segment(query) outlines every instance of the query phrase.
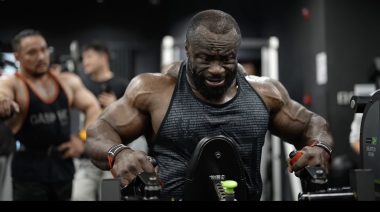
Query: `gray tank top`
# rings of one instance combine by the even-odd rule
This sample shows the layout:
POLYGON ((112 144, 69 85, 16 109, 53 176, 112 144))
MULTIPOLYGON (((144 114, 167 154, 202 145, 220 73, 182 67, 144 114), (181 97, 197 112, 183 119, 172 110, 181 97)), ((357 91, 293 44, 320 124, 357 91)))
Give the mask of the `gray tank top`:
POLYGON ((177 83, 169 107, 158 132, 156 140, 151 148, 151 154, 155 156, 160 168, 159 176, 164 183, 164 187, 161 194, 162 198, 172 198, 181 199, 183 196, 183 192, 185 180, 185 173, 190 159, 198 142, 204 137, 222 135, 227 136, 235 140, 239 146, 238 149, 244 166, 249 194, 249 199, 259 200, 262 192, 262 183, 260 171, 261 152, 268 126, 269 114, 261 98, 246 80, 244 75, 238 70, 237 79, 238 91, 235 97, 229 101, 221 105, 212 105, 201 100, 195 96, 188 83, 186 77, 186 65, 184 61, 180 68, 177 83))

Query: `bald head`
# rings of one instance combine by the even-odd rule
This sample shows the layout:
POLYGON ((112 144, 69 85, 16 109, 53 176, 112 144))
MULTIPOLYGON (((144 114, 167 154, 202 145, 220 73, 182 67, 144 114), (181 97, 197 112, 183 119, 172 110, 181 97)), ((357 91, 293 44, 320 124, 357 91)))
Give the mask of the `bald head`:
POLYGON ((186 41, 188 44, 199 38, 199 33, 201 36, 205 36, 205 33, 210 32, 215 34, 222 35, 229 33, 235 34, 235 38, 240 42, 241 38, 241 34, 240 29, 237 23, 234 18, 230 15, 222 11, 218 10, 206 10, 196 14, 191 20, 186 34, 186 41))

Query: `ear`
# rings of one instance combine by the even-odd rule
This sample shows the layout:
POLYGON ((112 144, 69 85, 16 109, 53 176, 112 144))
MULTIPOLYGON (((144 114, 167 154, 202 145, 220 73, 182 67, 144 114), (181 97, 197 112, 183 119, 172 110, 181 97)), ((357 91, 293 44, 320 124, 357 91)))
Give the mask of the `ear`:
POLYGON ((105 62, 109 62, 110 60, 110 55, 109 55, 106 53, 102 52, 101 54, 103 59, 104 59, 105 62))
POLYGON ((95 51, 96 53, 102 57, 107 58, 110 56, 105 52, 102 52, 98 51, 100 52, 95 51))
POLYGON ((19 61, 20 56, 17 50, 15 53, 14 51, 14 56, 17 61, 19 61))
POLYGON ((187 57, 189 57, 189 51, 190 47, 188 41, 186 41, 185 48, 187 57))

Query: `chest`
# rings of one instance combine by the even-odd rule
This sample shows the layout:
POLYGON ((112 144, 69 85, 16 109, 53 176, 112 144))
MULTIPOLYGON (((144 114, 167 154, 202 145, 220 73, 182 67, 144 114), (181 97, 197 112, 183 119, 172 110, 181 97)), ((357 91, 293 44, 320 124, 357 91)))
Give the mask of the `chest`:
POLYGON ((47 81, 49 82, 40 83, 40 82, 36 83, 28 81, 27 82, 19 80, 16 84, 16 91, 15 96, 16 100, 20 103, 21 112, 28 111, 29 107, 35 103, 36 101, 40 101, 47 104, 51 104, 52 102, 56 101, 59 96, 63 94, 70 105, 73 100, 73 93, 69 87, 63 83, 52 80, 47 81), (30 97, 32 93, 33 97, 30 97))
POLYGON ((268 112, 263 102, 253 90, 247 86, 242 86, 241 89, 233 99, 227 103, 222 105, 210 105, 198 99, 192 95, 185 89, 178 91, 172 99, 164 119, 159 133, 161 138, 170 139, 174 138, 175 140, 187 142, 188 139, 192 141, 202 139, 203 137, 221 135, 238 138, 250 140, 264 137, 268 128, 269 116, 268 112))
MULTIPOLYGON (((21 92, 27 94, 29 89, 30 91, 42 101, 46 103, 49 103, 55 101, 60 94, 60 92, 64 92, 65 97, 66 95, 70 103, 71 102, 73 98, 73 92, 70 88, 68 84, 63 82, 59 78, 55 80, 51 79, 43 81, 37 81, 35 82, 27 81, 27 84, 24 83, 24 86, 18 86, 25 92, 21 92)), ((22 96, 19 97, 23 98, 22 96)))
POLYGON ((228 105, 222 108, 216 108, 194 101, 175 101, 170 105, 167 113, 163 121, 156 140, 156 144, 161 147, 169 149, 181 149, 181 154, 186 158, 190 157, 195 147, 199 141, 206 137, 210 137, 222 135, 234 139, 239 145, 239 149, 243 158, 257 149, 261 149, 265 135, 268 129, 268 114, 261 102, 256 105, 241 104, 238 100, 235 104, 228 105))
POLYGON ((267 131, 268 121, 268 116, 265 110, 263 110, 259 107, 257 108, 241 107, 233 105, 227 108, 211 108, 203 105, 187 103, 188 104, 177 104, 177 106, 172 105, 164 121, 163 133, 166 129, 172 132, 171 128, 175 128, 176 137, 180 137, 184 138, 191 137, 201 137, 213 135, 228 135, 233 136, 233 135, 253 137, 263 137, 267 131))

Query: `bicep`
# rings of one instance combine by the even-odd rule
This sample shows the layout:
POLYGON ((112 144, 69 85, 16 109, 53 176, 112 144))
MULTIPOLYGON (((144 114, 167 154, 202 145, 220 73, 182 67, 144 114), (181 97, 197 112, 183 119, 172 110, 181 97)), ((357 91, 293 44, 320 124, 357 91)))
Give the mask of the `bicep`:
POLYGON ((108 106, 104 111, 100 117, 100 119, 108 123, 122 138, 127 139, 134 139, 138 137, 144 133, 145 125, 147 121, 146 119, 146 115, 143 113, 131 103, 128 100, 126 94, 125 96, 108 106))
POLYGON ((85 88, 83 84, 79 84, 81 85, 77 85, 73 90, 74 90, 73 101, 73 106, 83 112, 85 112, 90 108, 95 107, 99 107, 98 104, 98 102, 96 98, 89 90, 85 88))
POLYGON ((275 109, 271 111, 270 128, 271 132, 276 135, 289 142, 298 142, 296 141, 304 138, 304 134, 313 115, 313 113, 303 106, 297 102, 291 99, 286 89, 280 82, 276 81, 272 81, 274 87, 281 101, 276 101, 275 109))
POLYGON ((286 140, 287 141, 292 143, 303 139, 304 133, 306 130, 309 122, 312 116, 312 113, 304 107, 298 103, 290 99, 287 103, 282 106, 279 110, 272 115, 270 125, 270 129, 272 133, 286 140))

